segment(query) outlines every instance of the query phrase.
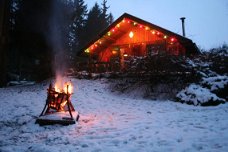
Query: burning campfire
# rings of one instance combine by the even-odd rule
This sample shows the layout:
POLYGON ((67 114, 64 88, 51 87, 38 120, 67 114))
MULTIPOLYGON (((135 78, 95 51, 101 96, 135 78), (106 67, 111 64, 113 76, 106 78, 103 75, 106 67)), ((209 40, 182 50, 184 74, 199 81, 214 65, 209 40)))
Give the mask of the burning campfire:
POLYGON ((79 116, 78 112, 76 112, 71 102, 71 96, 73 92, 73 86, 71 82, 70 81, 63 84, 64 83, 56 83, 59 81, 57 81, 54 86, 50 83, 49 87, 47 90, 47 96, 46 103, 43 110, 40 115, 36 122, 42 125, 47 124, 54 124, 58 123, 63 124, 74 124, 75 122, 74 118, 76 118, 76 122, 79 118, 79 116))
POLYGON ((49 106, 47 107, 49 107, 46 112, 49 113, 53 112, 50 110, 65 111, 66 111, 66 105, 69 106, 70 106, 69 111, 71 114, 71 111, 74 111, 74 109, 71 103, 71 96, 73 89, 72 83, 68 82, 66 83, 65 83, 63 88, 60 88, 56 83, 54 88, 53 89, 52 84, 49 85, 48 92, 48 99, 47 99, 49 104, 48 104, 49 106), (67 105, 68 104, 70 105, 67 105))

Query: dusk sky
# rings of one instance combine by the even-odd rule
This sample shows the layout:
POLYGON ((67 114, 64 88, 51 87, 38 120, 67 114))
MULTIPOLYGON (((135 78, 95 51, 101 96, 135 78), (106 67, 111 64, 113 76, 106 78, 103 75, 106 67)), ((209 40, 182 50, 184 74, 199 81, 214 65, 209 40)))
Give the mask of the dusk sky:
MULTIPOLYGON (((228 43, 228 0, 165 0, 108 0, 108 4, 110 7, 109 11, 111 11, 114 16, 115 20, 125 12, 157 25, 167 29, 171 31, 182 35, 182 31, 180 17, 186 17, 185 25, 186 29, 186 36, 191 39, 199 46, 204 49, 208 49, 219 46, 225 43, 228 43)), ((89 9, 94 5, 96 1, 101 4, 103 0, 86 0, 89 9)))

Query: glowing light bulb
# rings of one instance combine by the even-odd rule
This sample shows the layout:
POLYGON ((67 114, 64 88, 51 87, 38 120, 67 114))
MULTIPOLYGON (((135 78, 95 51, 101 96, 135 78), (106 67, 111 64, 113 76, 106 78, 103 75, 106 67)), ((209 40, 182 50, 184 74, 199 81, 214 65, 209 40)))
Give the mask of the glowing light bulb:
POLYGON ((94 48, 94 46, 92 46, 91 49, 92 51, 94 48))
POLYGON ((88 53, 91 51, 88 49, 87 49, 83 52, 88 53))
POLYGON ((175 38, 171 38, 171 42, 174 42, 175 40, 175 38))
POLYGON ((132 38, 133 38, 134 34, 132 31, 129 33, 129 37, 132 38))

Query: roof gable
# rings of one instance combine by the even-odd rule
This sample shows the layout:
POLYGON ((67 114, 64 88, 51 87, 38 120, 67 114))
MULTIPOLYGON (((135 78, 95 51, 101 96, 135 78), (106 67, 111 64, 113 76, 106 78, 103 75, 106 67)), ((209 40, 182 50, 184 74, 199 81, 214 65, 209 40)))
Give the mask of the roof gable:
POLYGON ((83 51, 87 53, 88 53, 93 50, 94 50, 99 47, 100 48, 104 48, 115 42, 115 40, 122 36, 124 34, 125 34, 130 31, 132 27, 138 27, 145 30, 150 31, 151 31, 151 34, 157 35, 164 38, 164 39, 168 39, 169 41, 173 41, 177 40, 182 43, 188 43, 193 44, 193 42, 189 39, 180 35, 175 33, 156 25, 136 17, 131 15, 127 13, 125 13, 122 15, 109 26, 104 30, 94 39, 85 46, 82 50, 83 51), (129 24, 131 25, 133 26, 129 26, 129 24))

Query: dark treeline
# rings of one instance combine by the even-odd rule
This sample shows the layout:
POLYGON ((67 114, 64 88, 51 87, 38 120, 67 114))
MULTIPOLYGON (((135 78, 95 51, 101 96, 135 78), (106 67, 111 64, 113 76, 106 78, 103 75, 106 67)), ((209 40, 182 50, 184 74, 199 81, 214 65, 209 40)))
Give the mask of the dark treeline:
POLYGON ((8 49, 9 45, 8 36, 9 38, 9 22, 8 18, 9 18, 10 7, 9 2, 8 4, 6 0, 0 0, 0 87, 5 85, 6 83, 6 53, 8 49))
MULTIPOLYGON (((4 5, 0 15, 1 16, 0 27, 8 27, 7 34, 8 39, 7 43, 9 47, 3 47, 1 43, 1 54, 5 60, 4 69, 7 70, 0 69, 2 74, 7 72, 7 79, 10 80, 22 79, 33 80, 42 80, 52 75, 53 71, 52 65, 56 54, 59 48, 64 52, 63 58, 67 59, 69 65, 73 63, 77 52, 87 43, 93 39, 96 35, 113 22, 113 17, 111 13, 109 13, 109 7, 107 4, 107 0, 103 0, 101 4, 96 3, 90 10, 84 0, 2 0, 9 5, 4 5)), ((58 58, 54 61, 63 60, 58 58)), ((1 40, 3 35, 1 31, 1 40)))

